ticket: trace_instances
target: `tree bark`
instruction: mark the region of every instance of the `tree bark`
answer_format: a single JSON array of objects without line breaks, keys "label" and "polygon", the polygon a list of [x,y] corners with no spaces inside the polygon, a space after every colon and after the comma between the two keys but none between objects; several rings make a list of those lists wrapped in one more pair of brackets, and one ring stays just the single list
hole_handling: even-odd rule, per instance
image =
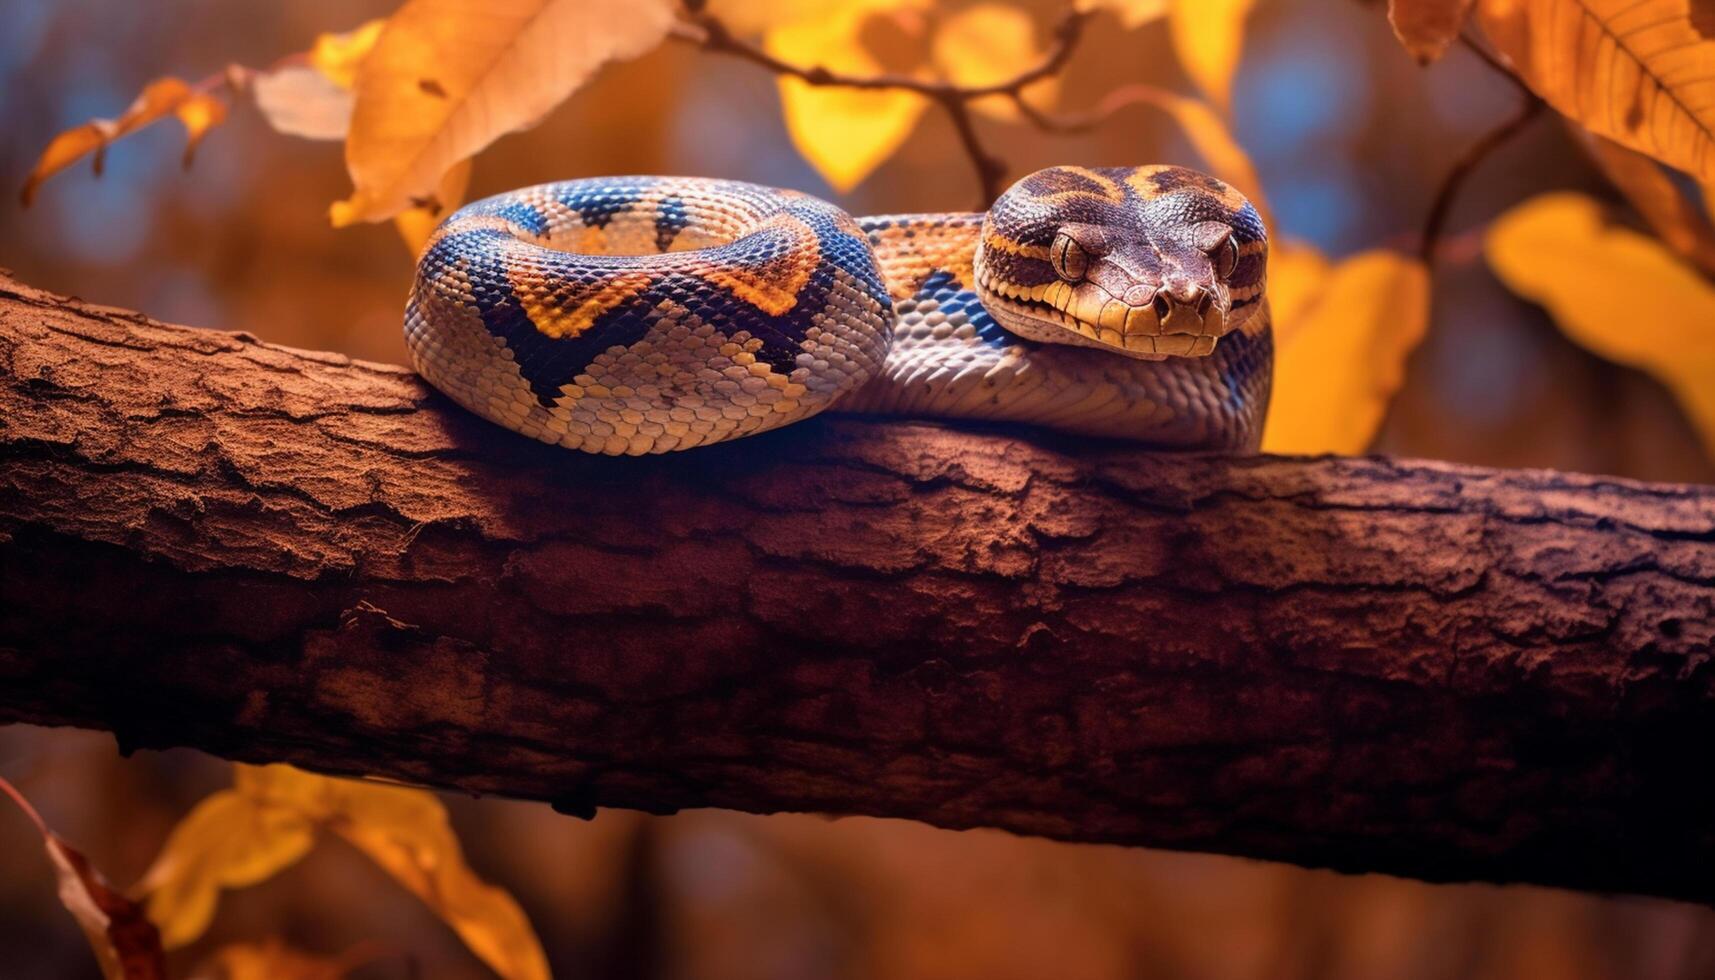
[{"label": "tree bark", "polygon": [[1715,489],[1379,458],[1235,458],[1162,454],[1029,432],[834,418],[669,458],[592,458],[530,443],[451,406],[405,369],[268,345],[244,334],[185,329],[0,282],[0,719],[111,729],[124,749],[188,744],[224,756],[546,800],[574,814],[609,805],[663,812],[697,806],[874,814],[1064,838],[1202,850],[1439,880],[1475,877],[1715,900]]}]

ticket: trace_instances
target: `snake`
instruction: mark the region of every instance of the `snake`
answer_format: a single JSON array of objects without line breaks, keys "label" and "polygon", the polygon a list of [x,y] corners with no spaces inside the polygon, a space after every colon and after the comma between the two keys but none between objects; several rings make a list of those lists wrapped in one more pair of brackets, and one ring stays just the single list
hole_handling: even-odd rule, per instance
[{"label": "snake", "polygon": [[1274,348],[1265,291],[1267,236],[1255,206],[1226,182],[1182,166],[1152,165],[1126,168],[1050,167],[1016,181],[985,211],[856,217],[809,193],[714,178],[631,176],[585,178],[538,185],[478,200],[452,213],[431,235],[418,261],[405,315],[405,337],[415,368],[429,383],[468,410],[522,435],[582,452],[633,456],[692,449],[776,429],[824,411],[1025,424],[1045,433],[1120,439],[1163,448],[1245,452],[1257,449],[1269,398]]}]

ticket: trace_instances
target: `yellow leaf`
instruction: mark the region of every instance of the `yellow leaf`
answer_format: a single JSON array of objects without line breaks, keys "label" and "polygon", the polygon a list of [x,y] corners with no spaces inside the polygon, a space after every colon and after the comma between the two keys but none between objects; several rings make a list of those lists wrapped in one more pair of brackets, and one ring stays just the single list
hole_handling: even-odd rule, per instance
[{"label": "yellow leaf", "polygon": [[1389,400],[1403,382],[1406,357],[1422,337],[1428,321],[1429,281],[1427,271],[1419,260],[1381,249],[1346,258],[1326,271],[1319,287],[1291,280],[1326,267],[1313,254],[1280,264],[1271,258],[1269,274],[1271,299],[1278,290],[1284,302],[1278,316],[1274,389],[1263,438],[1263,451],[1283,453],[1356,453],[1367,449],[1382,421]]},{"label": "yellow leaf", "polygon": [[1116,14],[1126,29],[1133,29],[1158,19],[1166,14],[1169,0],[1075,0],[1074,8],[1080,11],[1089,12],[1108,10]]},{"label": "yellow leaf", "polygon": [[1715,86],[1715,40],[1704,39],[1690,23],[1687,0],[1483,0],[1478,9],[1485,32],[1535,92],[1556,109],[1596,133],[1708,181],[1715,180],[1715,100],[1708,95]]},{"label": "yellow leaf", "polygon": [[149,83],[123,114],[114,119],[96,119],[58,134],[41,154],[23,186],[20,197],[23,204],[28,207],[43,180],[93,151],[95,172],[100,175],[105,148],[115,140],[170,115],[177,115],[187,129],[187,146],[184,157],[187,167],[197,145],[208,129],[225,118],[226,104],[206,93],[194,90],[180,78],[164,77]]},{"label": "yellow leaf", "polygon": [[160,937],[155,927],[133,901],[111,888],[85,857],[51,832],[35,809],[11,783],[0,778],[0,791],[8,795],[34,824],[57,875],[59,899],[81,928],[95,955],[105,980],[164,980],[166,975]]},{"label": "yellow leaf", "polygon": [[343,140],[349,131],[355,96],[349,89],[341,87],[316,69],[302,66],[287,66],[254,78],[252,91],[259,110],[274,129],[284,134],[319,140]]},{"label": "yellow leaf", "polygon": [[1242,52],[1245,20],[1254,0],[1169,0],[1169,27],[1174,49],[1184,70],[1222,114],[1230,113],[1231,83]]},{"label": "yellow leaf", "polygon": [[1426,65],[1438,59],[1459,33],[1468,17],[1474,0],[1389,0],[1389,18],[1395,34],[1403,46],[1421,63]]},{"label": "yellow leaf", "polygon": [[395,227],[413,256],[419,255],[436,227],[463,202],[471,170],[471,160],[464,160],[447,172],[433,197],[419,201],[414,201],[412,206],[394,217]]},{"label": "yellow leaf", "polygon": [[673,21],[673,0],[495,0],[475,5],[464,0],[409,0],[389,18],[374,48],[357,69],[355,108],[345,153],[355,192],[329,211],[335,225],[386,219],[409,207],[411,199],[431,194],[447,171],[508,132],[531,125],[578,88],[604,62],[638,56],[663,40]]},{"label": "yellow leaf", "polygon": [[[837,192],[850,191],[901,146],[928,105],[922,97],[906,91],[861,90],[832,86],[815,86],[795,77],[781,77],[779,87],[786,128],[798,150]],[[855,3],[828,5],[822,16],[771,29],[764,35],[764,46],[771,55],[792,63],[859,75],[875,75],[885,68],[862,44],[862,30],[867,17],[898,9],[922,9],[927,0],[859,0]]]},{"label": "yellow leaf", "polygon": [[[948,80],[965,87],[979,87],[1003,82],[1040,60],[1045,52],[1037,42],[1035,27],[1028,13],[1017,7],[994,4],[981,4],[960,11],[949,18],[935,31],[931,57],[937,68]],[[1019,117],[1018,110],[1009,98],[998,96],[975,101],[973,105],[979,111],[998,119],[1015,122]],[[1033,106],[1045,109],[1052,105],[1058,85],[1056,78],[1047,78],[1026,88],[1023,93]]]},{"label": "yellow leaf", "polygon": [[371,20],[348,32],[322,34],[317,37],[308,55],[310,66],[336,85],[348,90],[355,86],[358,69],[378,41],[386,22],[385,17]]},{"label": "yellow leaf", "polygon": [[1500,279],[1517,294],[1545,306],[1567,337],[1602,357],[1651,373],[1673,392],[1715,456],[1715,286],[1688,267],[1657,240],[1627,229],[1606,225],[1598,202],[1573,192],[1541,195],[1507,212],[1490,227],[1484,243],[1488,262]]},{"label": "yellow leaf", "polygon": [[1267,292],[1277,346],[1289,341],[1294,331],[1305,323],[1308,311],[1327,283],[1332,265],[1320,251],[1307,243],[1287,240],[1271,243],[1267,272]]},{"label": "yellow leaf", "polygon": [[1626,197],[1655,232],[1675,250],[1701,267],[1706,273],[1715,274],[1715,229],[1708,215],[1685,194],[1653,159],[1574,126],[1570,127],[1608,178]]},{"label": "yellow leaf", "polygon": [[315,822],[297,807],[272,803],[237,789],[218,792],[203,800],[175,827],[158,857],[137,888],[147,896],[148,915],[160,927],[164,944],[170,949],[185,946],[201,936],[212,920],[221,889],[241,888],[260,882],[301,859],[314,844]]}]

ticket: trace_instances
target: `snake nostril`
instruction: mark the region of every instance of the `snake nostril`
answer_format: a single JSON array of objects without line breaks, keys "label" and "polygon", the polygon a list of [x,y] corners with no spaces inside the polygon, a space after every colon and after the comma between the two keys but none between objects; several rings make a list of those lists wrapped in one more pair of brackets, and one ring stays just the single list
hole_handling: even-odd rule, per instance
[{"label": "snake nostril", "polygon": [[1169,315],[1170,309],[1170,303],[1166,296],[1161,293],[1157,293],[1152,303],[1156,316],[1159,321],[1165,321]]}]

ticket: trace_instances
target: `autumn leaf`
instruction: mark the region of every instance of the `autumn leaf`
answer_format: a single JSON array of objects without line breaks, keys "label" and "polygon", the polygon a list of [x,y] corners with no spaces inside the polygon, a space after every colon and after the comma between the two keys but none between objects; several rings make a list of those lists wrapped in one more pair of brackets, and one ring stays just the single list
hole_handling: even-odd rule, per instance
[{"label": "autumn leaf", "polygon": [[468,868],[440,803],[431,793],[411,788],[324,777],[281,765],[261,767],[236,766],[234,788],[214,794],[194,808],[174,831],[140,887],[148,896],[148,910],[172,948],[192,942],[208,927],[220,889],[255,884],[303,857],[322,830],[336,833],[360,849],[446,921],[476,955],[507,980],[546,980],[547,966],[539,942],[521,909],[505,891],[485,883]]},{"label": "autumn leaf", "polygon": [[[1045,53],[1037,41],[1035,27],[1029,15],[1020,8],[995,4],[982,4],[959,11],[939,26],[934,35],[931,60],[949,81],[969,89],[1005,82],[1020,71],[1039,62]],[[1015,122],[1020,116],[1016,106],[1004,95],[973,101],[974,109],[998,119]],[[1059,81],[1051,76],[1026,88],[1023,93],[1033,107],[1045,109],[1052,105]]]},{"label": "autumn leaf", "polygon": [[212,920],[221,890],[252,886],[287,868],[308,853],[315,841],[315,822],[297,806],[272,804],[234,789],[215,793],[202,801],[178,823],[136,890],[145,895],[150,918],[159,926],[164,944],[170,950],[190,944],[204,933]]},{"label": "autumn leaf", "polygon": [[1453,40],[1457,38],[1469,15],[1474,0],[1390,0],[1388,14],[1394,33],[1404,47],[1422,64],[1430,64],[1439,58]]},{"label": "autumn leaf", "polygon": [[1596,133],[1707,181],[1715,181],[1715,100],[1707,95],[1715,83],[1715,42],[1700,35],[1689,20],[1687,0],[1482,0],[1478,12],[1486,34],[1535,92],[1556,109]]},{"label": "autumn leaf", "polygon": [[0,790],[10,797],[32,822],[43,839],[45,851],[57,874],[61,902],[72,915],[90,944],[106,980],[162,980],[166,977],[160,934],[138,905],[110,887],[84,856],[50,831],[36,810],[10,782],[0,778]]},{"label": "autumn leaf", "polygon": [[1184,70],[1223,115],[1230,112],[1232,78],[1237,68],[1243,47],[1244,24],[1254,0],[1169,0],[1169,28],[1174,49]]},{"label": "autumn leaf", "polygon": [[1387,405],[1404,380],[1405,361],[1428,327],[1429,276],[1421,261],[1397,252],[1373,249],[1331,265],[1307,246],[1282,244],[1270,257],[1269,287],[1276,326],[1275,383],[1262,444],[1264,452],[1357,454],[1369,447],[1385,415]]},{"label": "autumn leaf", "polygon": [[356,101],[345,156],[355,190],[349,199],[334,204],[329,214],[336,226],[388,218],[410,206],[411,200],[433,194],[445,173],[506,133],[533,124],[585,82],[604,62],[640,55],[663,40],[673,21],[673,0],[496,0],[478,5],[456,0],[409,0],[389,18],[373,49],[357,68]]},{"label": "autumn leaf", "polygon": [[1485,238],[1485,256],[1498,277],[1514,292],[1545,307],[1567,337],[1603,358],[1646,371],[1671,390],[1700,434],[1710,454],[1715,457],[1715,287],[1654,238],[1604,222],[1600,203],[1579,193],[1555,193],[1540,196],[1512,209],[1492,224]]},{"label": "autumn leaf", "polygon": [[169,116],[177,117],[186,129],[187,141],[183,162],[189,167],[196,148],[208,130],[225,119],[226,104],[209,93],[198,90],[176,77],[164,77],[149,83],[127,109],[118,118],[93,120],[58,134],[41,154],[21,190],[20,199],[24,206],[31,205],[41,182],[85,156],[93,153],[94,172],[99,176],[102,170],[106,147],[116,140]]},{"label": "autumn leaf", "polygon": [[1708,214],[1677,186],[1659,164],[1649,157],[1576,127],[1572,127],[1592,158],[1656,233],[1680,254],[1695,263],[1706,273],[1715,274],[1715,228]]},{"label": "autumn leaf", "polygon": [[[836,191],[843,193],[855,187],[903,144],[929,103],[920,94],[897,90],[862,90],[836,86],[816,86],[796,77],[782,76],[778,83],[784,119],[789,135],[800,153]],[[881,73],[885,66],[861,43],[867,18],[895,12],[920,10],[927,6],[926,0],[860,0],[854,3],[826,5],[823,15],[771,29],[763,37],[767,53],[786,62],[864,76]]]}]

